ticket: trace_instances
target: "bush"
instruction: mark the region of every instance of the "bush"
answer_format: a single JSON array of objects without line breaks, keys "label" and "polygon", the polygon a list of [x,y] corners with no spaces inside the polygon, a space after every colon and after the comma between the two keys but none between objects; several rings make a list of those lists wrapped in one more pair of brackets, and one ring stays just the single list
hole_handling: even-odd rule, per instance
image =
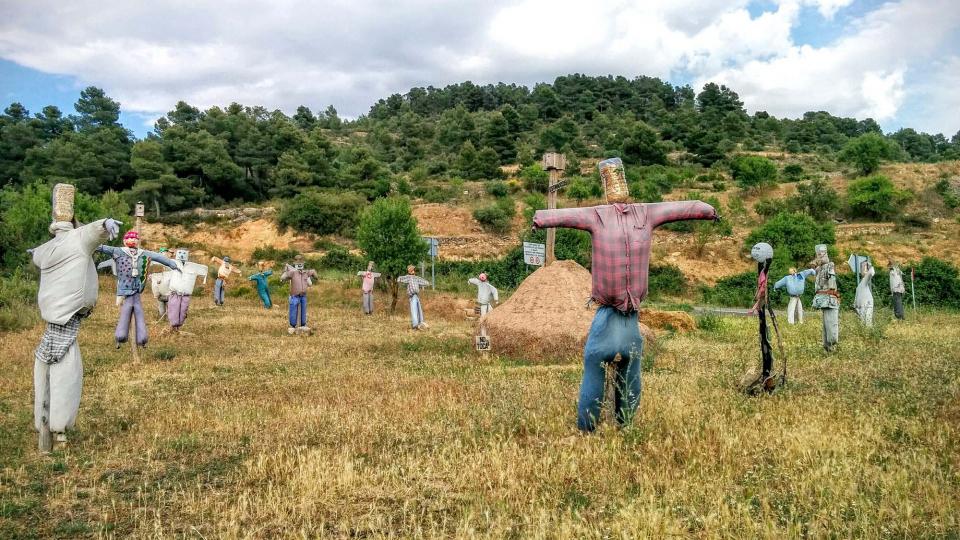
[{"label": "bush", "polygon": [[[931,257],[925,257],[914,267],[916,296],[918,304],[927,307],[946,307],[960,310],[960,273],[956,267],[946,261]],[[906,302],[910,293],[910,268],[904,268],[904,276],[907,287]]]},{"label": "bush", "polygon": [[749,250],[753,245],[759,242],[768,242],[774,249],[774,274],[784,271],[791,266],[802,266],[814,257],[813,249],[816,244],[825,244],[832,245],[835,241],[834,225],[830,222],[818,222],[807,215],[787,213],[780,213],[759,227],[755,229],[747,236],[744,247]]},{"label": "bush", "polygon": [[851,182],[847,191],[847,202],[851,216],[872,219],[889,219],[897,216],[901,211],[901,205],[910,199],[912,194],[908,192],[897,190],[888,177],[880,175],[875,175]]},{"label": "bush", "polygon": [[336,270],[352,273],[362,270],[366,268],[366,262],[362,257],[352,254],[344,248],[340,246],[336,246],[327,251],[325,255],[321,257],[317,263],[320,268]]},{"label": "bush", "polygon": [[353,192],[327,193],[316,191],[304,191],[285,203],[277,216],[277,223],[282,232],[288,228],[320,234],[338,234],[348,237],[352,237],[356,228],[358,216],[366,204],[365,198]]},{"label": "bush", "polygon": [[882,159],[891,159],[894,155],[894,150],[890,142],[884,137],[877,133],[867,133],[847,142],[840,154],[840,160],[852,164],[861,175],[868,175],[878,170]]},{"label": "bush", "polygon": [[804,170],[802,166],[798,164],[787,164],[782,170],[782,176],[786,181],[791,182],[797,182],[803,179],[804,175]]},{"label": "bush", "polygon": [[259,246],[254,249],[252,256],[254,262],[262,260],[279,261],[291,261],[299,254],[299,251],[291,248],[283,249],[279,249],[273,246]]},{"label": "bush", "polygon": [[509,195],[509,188],[505,182],[501,181],[494,181],[486,184],[485,187],[486,192],[490,195],[497,198],[501,198],[505,197]]},{"label": "bush", "polygon": [[651,298],[655,298],[666,295],[678,296],[686,292],[688,284],[685,276],[679,268],[673,265],[667,264],[662,265],[653,265],[649,267],[648,293]]},{"label": "bush", "polygon": [[789,210],[803,212],[819,221],[825,220],[831,217],[840,208],[840,198],[837,192],[833,189],[821,178],[817,178],[808,183],[800,184],[797,188],[797,193],[788,199],[787,204]]},{"label": "bush", "polygon": [[508,198],[504,198],[488,206],[474,210],[473,217],[486,229],[499,234],[504,234],[510,231],[515,211],[513,200]]},{"label": "bush", "polygon": [[730,164],[732,176],[737,185],[743,189],[762,189],[776,184],[777,174],[777,169],[775,164],[770,159],[759,156],[752,156],[742,155],[734,158]]},{"label": "bush", "polygon": [[758,215],[766,219],[768,219],[781,213],[789,212],[789,207],[787,201],[783,199],[763,199],[754,204],[754,209]]},{"label": "bush", "polygon": [[523,182],[525,189],[532,192],[546,193],[549,185],[549,173],[541,168],[540,164],[533,164],[528,166],[523,167],[519,175]]},{"label": "bush", "polygon": [[944,203],[948,208],[953,209],[960,207],[960,188],[954,187],[948,179],[942,178],[935,186],[935,190],[943,199]]}]

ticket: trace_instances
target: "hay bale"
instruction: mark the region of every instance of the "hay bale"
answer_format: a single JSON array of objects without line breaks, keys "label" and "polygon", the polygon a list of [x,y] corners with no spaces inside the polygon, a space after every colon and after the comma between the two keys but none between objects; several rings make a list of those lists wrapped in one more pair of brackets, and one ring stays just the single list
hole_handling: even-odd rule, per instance
[{"label": "hay bale", "polygon": [[[592,285],[590,272],[575,262],[564,260],[539,269],[527,277],[511,297],[487,315],[486,321],[494,352],[536,361],[544,361],[562,359],[580,359],[585,341],[595,313],[595,306],[589,308],[585,305],[591,294]],[[642,323],[640,329],[648,344],[652,344],[656,335]]]},{"label": "hay bale", "polygon": [[682,311],[663,311],[648,309],[640,309],[640,319],[645,324],[657,330],[669,330],[681,332],[691,331],[696,328],[696,322],[690,314]]}]

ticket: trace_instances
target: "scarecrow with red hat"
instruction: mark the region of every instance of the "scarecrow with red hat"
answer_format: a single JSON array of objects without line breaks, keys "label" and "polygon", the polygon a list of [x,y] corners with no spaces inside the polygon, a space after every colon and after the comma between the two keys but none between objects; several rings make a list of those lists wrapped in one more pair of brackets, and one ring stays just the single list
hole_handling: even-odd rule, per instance
[{"label": "scarecrow with red hat", "polygon": [[161,264],[176,271],[181,270],[176,262],[158,253],[141,249],[139,235],[136,231],[128,231],[123,238],[123,247],[100,245],[96,250],[111,256],[116,268],[117,290],[116,295],[121,301],[120,313],[114,336],[117,348],[127,340],[131,316],[135,319],[136,344],[144,347],[149,339],[140,296],[145,286],[148,266],[153,262]]},{"label": "scarecrow with red hat", "polygon": [[486,273],[480,273],[477,278],[469,278],[468,283],[477,287],[477,315],[484,316],[492,310],[491,301],[499,303],[498,290],[489,283]]}]

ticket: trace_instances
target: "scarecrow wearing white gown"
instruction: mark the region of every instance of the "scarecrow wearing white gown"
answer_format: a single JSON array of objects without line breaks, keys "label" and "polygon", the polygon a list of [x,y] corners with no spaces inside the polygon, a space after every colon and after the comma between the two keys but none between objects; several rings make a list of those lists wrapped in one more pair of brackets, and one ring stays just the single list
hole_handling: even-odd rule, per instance
[{"label": "scarecrow wearing white gown", "polygon": [[869,328],[873,326],[874,299],[872,292],[872,279],[875,274],[875,270],[872,264],[868,261],[863,261],[860,267],[860,281],[856,289],[854,307],[863,325]]},{"label": "scarecrow wearing white gown", "polygon": [[90,315],[97,301],[99,291],[96,267],[92,255],[102,241],[117,238],[121,222],[110,219],[102,219],[86,225],[80,225],[75,221],[73,211],[74,185],[58,184],[53,188],[53,220],[49,229],[54,238],[31,251],[32,261],[40,270],[38,305],[46,327],[35,353],[34,376],[35,399],[34,404],[36,429],[40,432],[40,449],[45,452],[52,449],[51,434],[55,434],[58,442],[66,442],[65,432],[74,426],[82,393],[83,367],[77,338],[81,320]]}]

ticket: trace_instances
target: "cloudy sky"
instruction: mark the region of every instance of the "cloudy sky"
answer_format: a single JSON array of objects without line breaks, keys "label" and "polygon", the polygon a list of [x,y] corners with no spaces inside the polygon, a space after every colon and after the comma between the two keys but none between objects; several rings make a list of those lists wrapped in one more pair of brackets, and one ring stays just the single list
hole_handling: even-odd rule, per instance
[{"label": "cloudy sky", "polygon": [[376,99],[417,86],[440,86],[460,81],[536,83],[567,73],[648,75],[699,88],[705,81],[723,82],[739,92],[750,112],[763,109],[778,116],[796,117],[809,110],[826,110],[838,115],[875,118],[888,132],[906,126],[950,136],[960,130],[960,0],[590,0],[467,0],[462,2],[417,0],[272,0],[153,0],[145,3],[126,0],[0,0],[0,102],[20,101],[34,112],[51,103],[70,113],[80,88],[94,84],[122,103],[125,125],[141,135],[180,99],[201,107],[239,102],[292,112],[300,103],[319,111],[331,103],[345,116],[364,114]]}]

